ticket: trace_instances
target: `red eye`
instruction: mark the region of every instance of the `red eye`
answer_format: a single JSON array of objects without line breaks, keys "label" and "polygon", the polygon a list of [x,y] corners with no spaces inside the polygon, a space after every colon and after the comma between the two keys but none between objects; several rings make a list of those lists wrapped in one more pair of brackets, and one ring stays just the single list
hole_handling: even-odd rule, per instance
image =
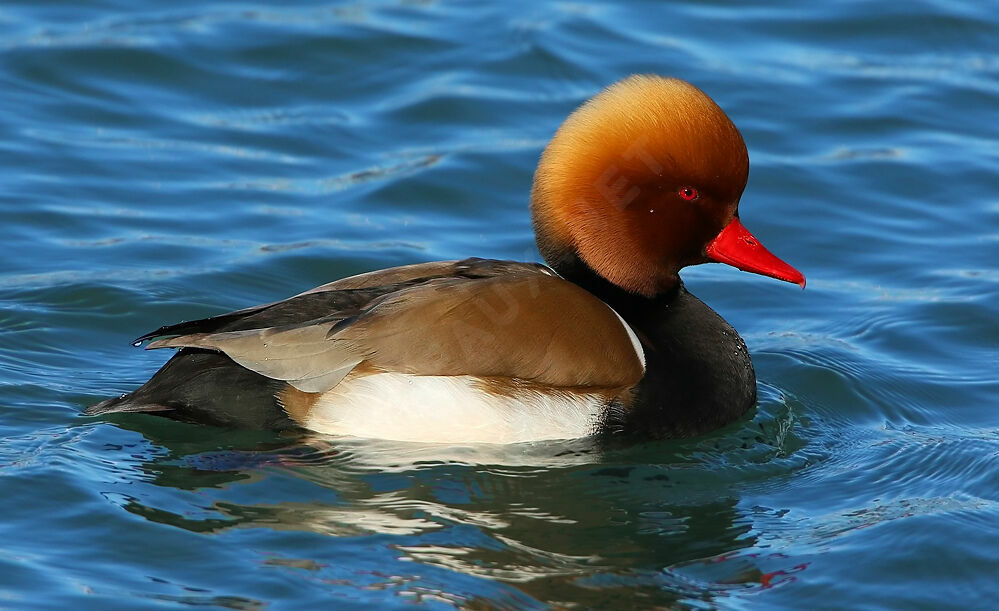
[{"label": "red eye", "polygon": [[687,201],[691,201],[697,199],[699,195],[697,190],[691,187],[682,187],[678,192],[679,196],[683,199]]}]

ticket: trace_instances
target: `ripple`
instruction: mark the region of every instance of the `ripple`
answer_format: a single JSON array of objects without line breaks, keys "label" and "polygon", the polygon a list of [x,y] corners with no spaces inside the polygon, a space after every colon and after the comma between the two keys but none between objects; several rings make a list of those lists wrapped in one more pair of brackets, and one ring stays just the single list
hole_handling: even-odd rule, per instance
[{"label": "ripple", "polygon": [[150,152],[155,151],[163,151],[163,156],[153,156],[153,159],[162,160],[173,159],[175,154],[199,152],[227,157],[265,160],[269,162],[291,164],[300,161],[292,156],[265,151],[225,145],[217,145],[201,142],[140,138],[124,134],[107,133],[103,131],[79,133],[47,129],[26,129],[24,135],[30,138],[62,145],[117,149],[136,149]]},{"label": "ripple", "polygon": [[258,179],[205,186],[209,188],[218,188],[253,191],[286,191],[294,193],[317,194],[327,194],[349,189],[371,182],[401,179],[436,165],[442,160],[443,155],[431,154],[415,159],[406,160],[395,164],[374,166],[336,176],[321,178],[311,178],[307,180],[275,179]]},{"label": "ripple", "polygon": [[340,124],[355,123],[360,120],[341,109],[328,106],[305,106],[296,108],[278,107],[266,109],[240,110],[233,110],[220,114],[201,114],[190,117],[191,122],[209,127],[217,127],[253,130],[258,129],[270,129],[274,127],[306,125],[311,126],[320,126],[330,124]]}]

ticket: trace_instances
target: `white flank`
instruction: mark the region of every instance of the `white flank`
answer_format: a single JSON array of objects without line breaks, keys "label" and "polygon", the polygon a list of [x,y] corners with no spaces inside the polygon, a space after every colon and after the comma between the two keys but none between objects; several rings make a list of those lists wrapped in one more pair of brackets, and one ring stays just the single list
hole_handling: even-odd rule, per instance
[{"label": "white flank", "polygon": [[510,443],[583,437],[594,434],[606,400],[598,395],[566,392],[542,393],[531,390],[519,390],[511,395],[500,396],[481,389],[472,376],[418,376],[394,373],[382,373],[348,378],[319,398],[303,426],[319,433],[394,440],[439,443]]}]

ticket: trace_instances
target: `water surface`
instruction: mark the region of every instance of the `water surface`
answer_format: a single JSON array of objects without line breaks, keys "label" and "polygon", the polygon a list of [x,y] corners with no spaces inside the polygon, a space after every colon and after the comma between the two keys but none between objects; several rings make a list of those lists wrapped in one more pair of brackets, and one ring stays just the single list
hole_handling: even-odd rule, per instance
[{"label": "water surface", "polygon": [[[995,601],[999,542],[999,350],[999,53],[999,18],[990,4],[936,1],[898,3],[702,2],[457,3],[424,1],[349,3],[98,2],[85,5],[42,0],[0,6],[0,606],[12,608],[339,607],[649,608],[987,608]],[[636,71],[690,79],[716,99],[743,131],[753,169],[741,209],[743,220],[771,249],[809,276],[807,291],[716,265],[684,271],[688,287],[730,321],[748,341],[759,376],[760,405],[743,420],[703,438],[602,448],[585,440],[500,448],[448,448],[227,431],[139,416],[81,418],[83,406],[139,385],[167,356],[131,348],[131,339],[162,324],[279,299],[348,274],[386,266],[472,255],[537,260],[526,205],[537,155],[563,117],[601,87]]]}]

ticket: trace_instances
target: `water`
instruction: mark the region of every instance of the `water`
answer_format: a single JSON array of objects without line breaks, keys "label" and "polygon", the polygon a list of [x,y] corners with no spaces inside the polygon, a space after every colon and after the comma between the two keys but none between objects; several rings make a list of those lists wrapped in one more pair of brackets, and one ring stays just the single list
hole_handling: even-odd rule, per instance
[{"label": "water", "polygon": [[[999,593],[999,418],[999,195],[999,17],[988,2],[824,3],[774,2],[481,4],[410,1],[357,4],[104,1],[87,5],[35,0],[0,6],[0,606],[11,608],[288,608],[402,606],[645,608],[989,608]],[[741,216],[767,246],[808,275],[807,291],[717,265],[686,270],[687,286],[729,320],[747,340],[759,375],[760,406],[745,419],[706,437],[603,449],[583,441],[515,447],[430,449],[391,443],[294,438],[212,429],[140,416],[79,417],[84,405],[138,386],[167,356],[130,347],[131,339],[162,324],[278,299],[347,274],[404,263],[469,256],[537,259],[525,206],[533,169],[543,144],[566,114],[600,87],[635,71],[689,78],[714,97],[744,132],[754,165]]]}]

